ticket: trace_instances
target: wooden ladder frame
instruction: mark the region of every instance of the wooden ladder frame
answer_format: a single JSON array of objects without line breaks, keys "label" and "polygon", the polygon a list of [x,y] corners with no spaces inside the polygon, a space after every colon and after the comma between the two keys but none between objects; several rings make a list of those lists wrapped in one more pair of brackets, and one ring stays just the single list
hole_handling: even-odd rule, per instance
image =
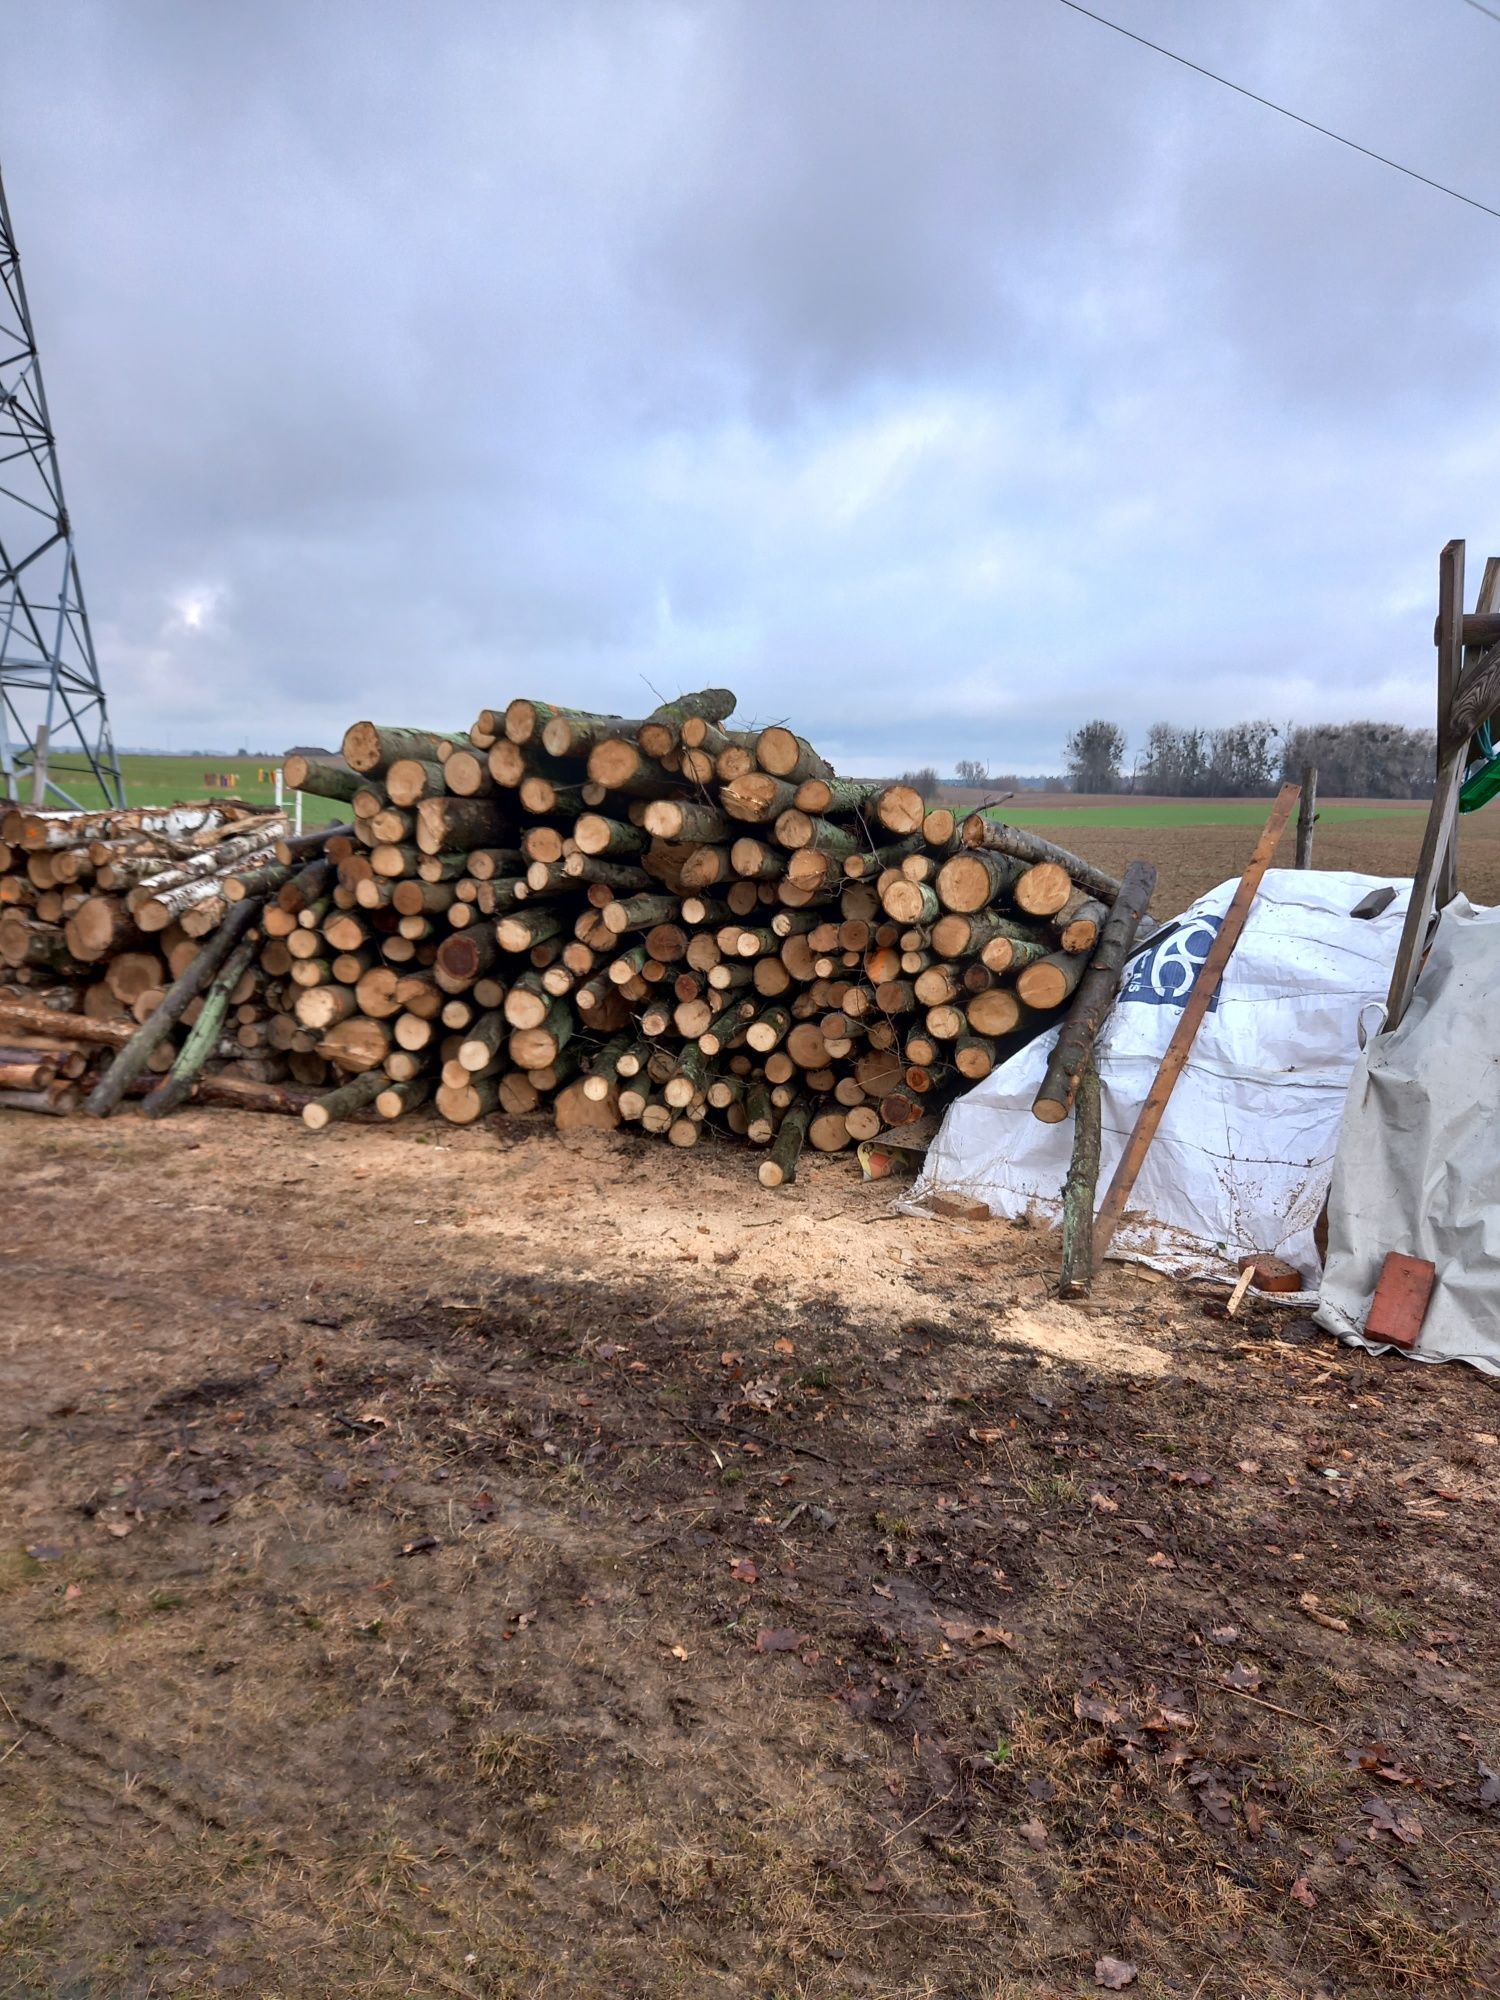
[{"label": "wooden ladder frame", "polygon": [[1435,922],[1457,893],[1457,827],[1459,794],[1473,735],[1500,710],[1500,557],[1486,560],[1474,614],[1464,613],[1465,542],[1453,539],[1442,551],[1439,565],[1437,744],[1436,782],[1388,996],[1384,1033],[1398,1026],[1410,1003]]}]

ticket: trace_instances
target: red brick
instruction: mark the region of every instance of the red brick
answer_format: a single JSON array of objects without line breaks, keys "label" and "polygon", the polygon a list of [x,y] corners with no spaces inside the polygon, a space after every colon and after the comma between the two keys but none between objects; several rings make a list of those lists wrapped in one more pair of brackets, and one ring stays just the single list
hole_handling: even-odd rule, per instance
[{"label": "red brick", "polygon": [[1437,1274],[1433,1262],[1391,1251],[1386,1255],[1364,1328],[1368,1338],[1410,1349],[1416,1346]]}]

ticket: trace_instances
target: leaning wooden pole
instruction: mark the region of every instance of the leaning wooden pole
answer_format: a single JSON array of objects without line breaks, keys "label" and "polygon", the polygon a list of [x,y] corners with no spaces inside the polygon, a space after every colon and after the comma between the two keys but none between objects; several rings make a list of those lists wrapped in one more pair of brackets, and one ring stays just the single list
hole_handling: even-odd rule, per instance
[{"label": "leaning wooden pole", "polygon": [[203,1007],[166,1078],[141,1106],[146,1116],[156,1118],[168,1114],[188,1097],[205,1064],[220,1040],[231,996],[256,956],[256,940],[247,937],[231,952],[205,996]]},{"label": "leaning wooden pole", "polygon": [[190,1001],[203,991],[259,915],[263,904],[254,898],[235,905],[224,923],[214,933],[118,1055],[83,1107],[91,1116],[106,1117],[116,1107],[132,1082],[143,1073],[154,1050],[164,1041]]},{"label": "leaning wooden pole", "polygon": [[1104,1200],[1095,1229],[1093,1251],[1095,1265],[1102,1263],[1127,1205],[1141,1165],[1158,1128],[1196,1036],[1221,981],[1223,971],[1238,942],[1256,894],[1300,793],[1297,785],[1282,786],[1212,946],[1188,996],[1178,1024],[1143,1103]]},{"label": "leaning wooden pole", "polygon": [[1113,1004],[1126,957],[1155,886],[1157,872],[1153,864],[1137,861],[1128,866],[1119,894],[1099,936],[1093,958],[1078,985],[1031,1108],[1041,1122],[1058,1123],[1068,1116],[1084,1068],[1091,1060],[1098,1034]]},{"label": "leaning wooden pole", "polygon": [[1090,1292],[1094,1271],[1094,1206],[1100,1162],[1101,1130],[1101,1104],[1098,1072],[1090,1050],[1077,1081],[1074,1102],[1075,1127],[1073,1149],[1063,1197],[1062,1244],[1059,1296],[1076,1299]]}]

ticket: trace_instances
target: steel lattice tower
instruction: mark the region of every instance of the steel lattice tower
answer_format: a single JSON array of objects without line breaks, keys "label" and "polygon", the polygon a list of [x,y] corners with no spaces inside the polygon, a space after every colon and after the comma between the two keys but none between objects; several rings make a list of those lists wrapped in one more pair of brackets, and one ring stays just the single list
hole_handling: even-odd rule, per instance
[{"label": "steel lattice tower", "polygon": [[64,782],[93,777],[110,803],[124,804],[124,792],[87,615],[32,325],[3,183],[0,178],[0,792],[30,803],[76,805]]}]

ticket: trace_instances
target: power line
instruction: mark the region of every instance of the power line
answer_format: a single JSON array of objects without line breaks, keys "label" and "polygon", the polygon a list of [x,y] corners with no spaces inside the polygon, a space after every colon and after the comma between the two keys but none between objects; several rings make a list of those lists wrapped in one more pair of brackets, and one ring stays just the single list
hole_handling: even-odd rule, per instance
[{"label": "power line", "polygon": [[1466,0],[1466,4],[1495,21],[1500,22],[1500,13],[1483,4],[1481,0]]},{"label": "power line", "polygon": [[[1500,220],[1500,210],[1425,175],[1313,121],[1137,33],[1081,4],[1079,0],[1058,0],[1060,4],[1240,95],[1354,151],[1447,196]],[[1479,0],[1467,0],[1482,12],[1489,13],[1490,9],[1479,5]]]}]

